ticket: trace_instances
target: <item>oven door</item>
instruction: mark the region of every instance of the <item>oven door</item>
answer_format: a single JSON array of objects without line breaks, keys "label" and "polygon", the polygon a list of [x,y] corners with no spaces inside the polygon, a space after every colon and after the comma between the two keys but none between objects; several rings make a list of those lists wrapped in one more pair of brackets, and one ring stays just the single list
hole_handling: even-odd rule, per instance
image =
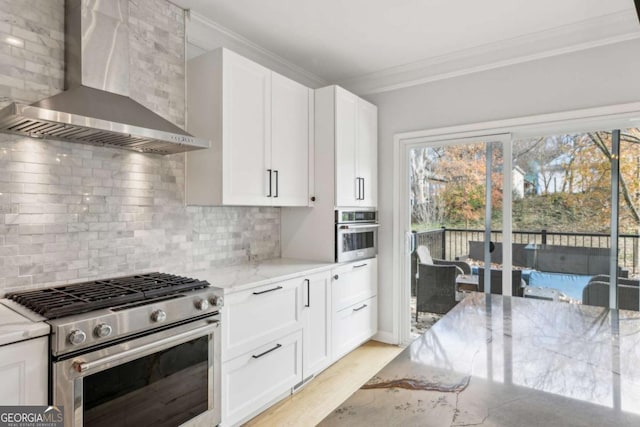
[{"label": "oven door", "polygon": [[377,253],[378,230],[379,224],[375,223],[370,223],[366,224],[336,224],[336,262],[346,262],[375,257]]},{"label": "oven door", "polygon": [[65,427],[122,426],[176,426],[190,421],[212,426],[219,424],[221,419],[220,380],[220,340],[219,315],[168,328],[148,335],[84,353],[64,356],[64,360],[53,361],[54,405],[64,405],[65,415]]}]

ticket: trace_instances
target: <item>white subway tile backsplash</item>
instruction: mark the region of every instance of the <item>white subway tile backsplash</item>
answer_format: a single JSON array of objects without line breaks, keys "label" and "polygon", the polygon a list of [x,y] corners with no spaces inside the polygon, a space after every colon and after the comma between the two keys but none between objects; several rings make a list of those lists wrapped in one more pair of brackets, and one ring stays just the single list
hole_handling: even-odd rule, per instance
[{"label": "white subway tile backsplash", "polygon": [[[279,257],[280,210],[276,208],[226,207],[184,207],[184,155],[158,156],[56,141],[47,141],[0,134],[0,292],[44,285],[157,270],[169,272],[173,269],[202,268]],[[33,102],[63,90],[63,52],[64,0],[0,0],[0,32],[13,34],[25,41],[23,48],[0,44],[0,108],[12,101]],[[130,81],[132,98],[180,126],[184,126],[184,20],[182,11],[165,0],[131,1],[130,6]]]}]

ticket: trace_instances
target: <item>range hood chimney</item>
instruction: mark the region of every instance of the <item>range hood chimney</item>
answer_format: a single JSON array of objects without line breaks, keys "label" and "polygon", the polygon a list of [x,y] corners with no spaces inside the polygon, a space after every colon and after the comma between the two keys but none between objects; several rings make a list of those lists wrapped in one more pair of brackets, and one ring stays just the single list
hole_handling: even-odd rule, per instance
[{"label": "range hood chimney", "polygon": [[194,137],[135,101],[129,97],[129,57],[128,0],[65,0],[65,91],[30,105],[12,103],[0,111],[0,132],[98,145],[110,146],[142,152],[164,154],[176,153],[209,147],[209,141]]}]

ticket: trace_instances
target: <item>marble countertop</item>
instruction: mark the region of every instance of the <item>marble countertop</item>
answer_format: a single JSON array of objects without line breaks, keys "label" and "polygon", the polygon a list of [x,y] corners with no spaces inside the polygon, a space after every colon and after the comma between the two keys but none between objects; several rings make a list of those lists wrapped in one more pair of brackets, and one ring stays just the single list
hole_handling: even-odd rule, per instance
[{"label": "marble countertop", "polygon": [[258,262],[200,270],[192,270],[180,271],[172,273],[208,281],[214,287],[222,288],[225,294],[233,293],[271,283],[280,280],[285,280],[303,275],[324,271],[334,267],[338,264],[286,258],[281,258]]},{"label": "marble countertop", "polygon": [[323,426],[532,426],[640,426],[640,313],[530,299],[472,293],[428,331],[422,335],[322,422]]},{"label": "marble countertop", "polygon": [[49,325],[43,322],[34,322],[19,314],[3,304],[6,300],[0,299],[0,345],[4,345],[32,338],[48,335],[50,330]]}]

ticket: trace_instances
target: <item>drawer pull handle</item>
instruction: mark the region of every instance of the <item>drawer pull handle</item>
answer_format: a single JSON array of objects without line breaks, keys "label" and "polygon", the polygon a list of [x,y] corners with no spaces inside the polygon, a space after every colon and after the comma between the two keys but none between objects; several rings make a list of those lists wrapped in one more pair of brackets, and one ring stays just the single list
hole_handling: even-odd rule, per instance
[{"label": "drawer pull handle", "polygon": [[353,311],[356,312],[361,310],[367,307],[367,304],[363,304],[362,306],[358,308],[354,308]]},{"label": "drawer pull handle", "polygon": [[353,266],[354,270],[356,268],[360,268],[365,267],[367,266],[366,262],[365,264],[355,265]]},{"label": "drawer pull handle", "polygon": [[257,359],[264,356],[269,353],[274,351],[282,347],[282,345],[281,344],[277,344],[276,346],[264,352],[257,355],[252,355],[252,358]]},{"label": "drawer pull handle", "polygon": [[282,289],[284,288],[281,286],[279,286],[268,290],[257,292],[253,292],[253,295],[258,295],[266,293],[271,292]]}]

